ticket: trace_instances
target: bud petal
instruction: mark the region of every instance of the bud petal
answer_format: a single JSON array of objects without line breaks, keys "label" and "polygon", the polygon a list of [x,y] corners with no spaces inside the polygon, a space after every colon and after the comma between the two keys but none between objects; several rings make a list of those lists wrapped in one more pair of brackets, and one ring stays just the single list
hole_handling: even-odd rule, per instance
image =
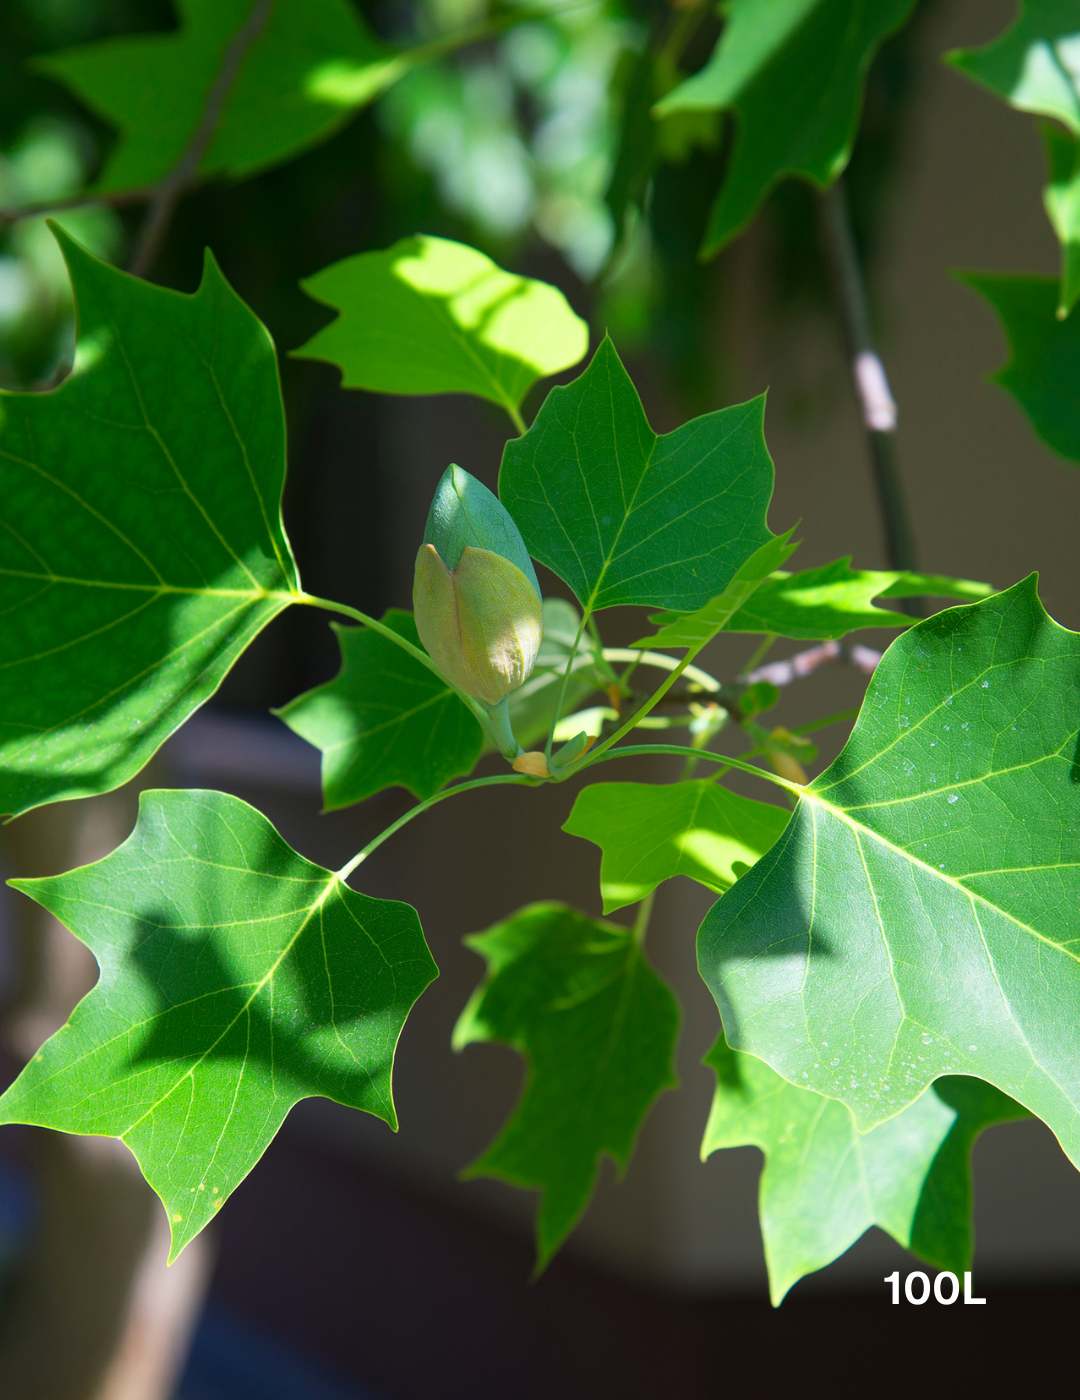
[{"label": "bud petal", "polygon": [[497,497],[480,482],[458,466],[452,464],[445,471],[437,486],[428,515],[423,538],[424,543],[433,545],[448,569],[457,568],[465,547],[490,551],[508,560],[524,573],[539,598],[540,590],[533,565],[517,525]]},{"label": "bud petal", "polygon": [[543,618],[539,595],[523,571],[500,554],[466,545],[455,568],[448,569],[433,544],[422,544],[417,557],[413,597],[416,624],[421,641],[444,675],[459,689],[490,706],[496,706],[530,676],[542,636]]}]

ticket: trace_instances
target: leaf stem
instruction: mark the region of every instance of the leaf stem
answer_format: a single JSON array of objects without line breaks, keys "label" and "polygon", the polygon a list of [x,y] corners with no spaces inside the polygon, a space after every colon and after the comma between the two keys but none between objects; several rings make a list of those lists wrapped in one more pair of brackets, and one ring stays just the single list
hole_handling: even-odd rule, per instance
[{"label": "leaf stem", "polygon": [[743,677],[754,671],[777,640],[778,633],[766,633],[761,642],[740,672]]},{"label": "leaf stem", "polygon": [[527,431],[527,427],[517,405],[510,401],[505,401],[506,410],[520,436],[524,436]]},{"label": "leaf stem", "polygon": [[481,703],[458,689],[446,678],[428,654],[386,624],[356,609],[344,604],[305,593],[300,593],[293,598],[295,602],[346,616],[360,623],[393,642],[440,679],[470,710],[483,726],[490,727],[490,715]]},{"label": "leaf stem", "polygon": [[580,623],[561,678],[551,725],[545,746],[545,757],[550,758],[554,740],[554,735],[560,719],[569,677],[572,671],[576,657],[591,611],[586,607]]},{"label": "leaf stem", "polygon": [[538,780],[523,774],[501,774],[467,781],[445,789],[414,806],[369,842],[348,862],[336,874],[343,883],[363,861],[389,838],[415,818],[435,805],[448,798],[470,790],[496,785],[537,785]]},{"label": "leaf stem", "polygon": [[639,903],[632,931],[632,935],[638,947],[642,947],[649,927],[655,899],[655,890],[653,890]]},{"label": "leaf stem", "polygon": [[595,751],[591,751],[573,770],[575,775],[596,763],[627,757],[655,755],[692,758],[698,761],[708,761],[719,763],[765,780],[798,796],[805,792],[804,787],[789,781],[760,767],[731,756],[684,746],[657,744],[628,745],[593,756]]},{"label": "leaf stem", "polygon": [[207,96],[198,124],[178,161],[154,188],[150,205],[138,235],[127,271],[144,278],[155,260],[177,205],[185,192],[197,179],[199,165],[214,136],[227,100],[239,73],[244,57],[265,28],[273,8],[273,0],[254,0],[247,18],[225,49],[220,67]]},{"label": "leaf stem", "polygon": [[[833,298],[849,360],[853,384],[859,402],[869,450],[888,567],[900,571],[914,571],[917,567],[913,532],[895,450],[897,411],[886,373],[875,346],[871,326],[866,287],[855,244],[843,179],[839,178],[818,199],[820,239],[832,286]],[[913,599],[903,609],[913,616],[924,616],[922,599]]]}]

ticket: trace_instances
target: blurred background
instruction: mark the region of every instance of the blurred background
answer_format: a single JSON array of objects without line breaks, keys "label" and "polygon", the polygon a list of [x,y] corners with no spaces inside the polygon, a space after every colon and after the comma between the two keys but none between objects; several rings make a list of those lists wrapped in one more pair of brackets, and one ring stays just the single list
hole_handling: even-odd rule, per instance
[{"label": "blurred background", "polygon": [[[988,1306],[965,1312],[889,1306],[884,1274],[917,1266],[886,1235],[873,1230],[832,1267],[799,1283],[778,1313],[769,1308],[755,1202],[761,1155],[748,1147],[697,1159],[712,1079],[698,1061],[717,1033],[715,1008],[694,970],[694,934],[710,896],[682,879],[660,890],[650,952],[685,1004],[678,1093],[665,1094],[648,1120],[625,1182],[607,1168],[591,1212],[543,1278],[531,1283],[531,1198],[491,1182],[459,1182],[456,1175],[491,1139],[520,1091],[522,1064],[512,1052],[484,1045],[453,1055],[449,1033],[482,968],[459,941],[533,898],[559,898],[599,914],[596,850],[558,831],[575,797],[572,784],[530,794],[499,788],[433,811],[365,864],[366,892],[415,903],[442,974],[405,1026],[395,1080],[401,1132],[320,1099],[304,1102],[207,1234],[167,1273],[165,1215],[118,1143],[0,1127],[0,1395],[6,1400],[296,1400],[711,1395],[910,1393],[914,1384],[1018,1384],[1067,1344],[1080,1293],[1080,1177],[1039,1122],[995,1127],[975,1147],[976,1283]],[[886,566],[865,449],[818,247],[813,195],[797,182],[780,186],[751,230],[708,266],[695,257],[725,153],[720,123],[701,120],[672,143],[642,213],[616,224],[621,112],[636,59],[670,14],[651,0],[587,0],[415,72],[314,151],[241,185],[209,184],[184,199],[151,276],[190,292],[207,246],[277,342],[289,424],[287,526],[307,589],[373,612],[410,603],[413,557],[435,481],[453,459],[494,488],[506,427],[494,407],[458,398],[391,399],[340,389],[333,367],[287,357],[330,318],[297,284],[332,261],[418,231],[471,241],[507,267],[558,283],[598,338],[607,328],[631,368],[656,431],[769,388],[766,434],[778,473],[772,528],[800,523],[800,569],[853,553],[856,568]],[[1009,0],[928,0],[875,60],[847,186],[885,362],[900,409],[899,452],[923,569],[1007,585],[1038,568],[1045,605],[1062,624],[1080,628],[1076,543],[1080,473],[1039,444],[1014,403],[985,379],[1007,356],[993,313],[949,274],[956,268],[1057,274],[1058,248],[1042,209],[1043,157],[1034,125],[941,64],[942,52],[995,37],[1016,12]],[[295,609],[261,635],[212,702],[170,741],[138,786],[217,786],[255,803],[301,853],[327,866],[341,863],[409,804],[403,791],[321,818],[317,754],[267,713],[338,669],[328,622]],[[77,43],[175,26],[167,0],[0,0],[0,208],[65,199],[94,176],[115,135],[27,60]],[[64,264],[41,218],[0,228],[0,386],[21,391],[55,384],[73,353],[72,307]],[[38,908],[6,888],[0,895],[4,1071],[10,1079],[95,979],[91,956]],[[49,874],[106,854],[132,829],[137,788],[27,815],[0,836],[2,874]],[[414,44],[484,16],[484,0],[389,1],[360,7],[383,37]],[[774,716],[785,726],[860,703],[865,676],[833,666],[786,690]],[[125,265],[140,212],[90,206],[62,213],[63,226],[101,256]],[[642,634],[631,612],[601,619],[613,646]],[[730,640],[710,659],[732,677],[751,648]],[[705,24],[685,62],[699,67],[719,29]],[[817,769],[836,754],[844,733],[826,730]],[[881,648],[889,635],[870,631],[853,639]]]}]

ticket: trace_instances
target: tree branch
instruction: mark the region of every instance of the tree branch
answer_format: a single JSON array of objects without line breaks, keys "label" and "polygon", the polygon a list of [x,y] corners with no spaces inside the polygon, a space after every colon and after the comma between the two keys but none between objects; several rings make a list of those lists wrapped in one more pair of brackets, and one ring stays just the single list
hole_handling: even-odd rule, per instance
[{"label": "tree branch", "polygon": [[[900,571],[913,571],[917,568],[915,544],[895,450],[897,410],[883,365],[877,353],[872,334],[865,283],[855,247],[845,190],[841,178],[818,198],[821,245],[830,276],[834,302],[850,364],[852,378],[866,433],[888,567]],[[924,615],[920,599],[907,599],[902,607],[912,616]]]},{"label": "tree branch", "polygon": [[831,640],[800,652],[787,659],[760,666],[742,678],[748,685],[764,681],[781,688],[811,674],[823,665],[833,662],[852,664],[866,675],[872,674],[881,659],[882,653],[860,644],[850,646]]},{"label": "tree branch", "polygon": [[273,0],[254,0],[249,16],[226,48],[220,69],[210,89],[198,124],[178,162],[154,188],[150,205],[137,238],[128,269],[134,275],[144,277],[155,260],[178,202],[191,185],[196,183],[199,165],[213,137],[244,58],[265,27],[273,7]]}]

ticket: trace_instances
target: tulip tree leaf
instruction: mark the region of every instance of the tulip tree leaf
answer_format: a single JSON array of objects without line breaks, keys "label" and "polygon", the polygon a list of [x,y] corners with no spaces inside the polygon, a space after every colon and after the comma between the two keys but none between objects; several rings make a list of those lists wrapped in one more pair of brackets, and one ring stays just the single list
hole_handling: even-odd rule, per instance
[{"label": "tulip tree leaf", "polygon": [[153,286],[100,263],[58,230],[71,273],[80,322],[74,372],[53,393],[0,394],[0,610],[4,618],[4,656],[0,671],[0,812],[17,813],[44,802],[110,790],[134,775],[168,736],[213,692],[245,646],[273,617],[301,595],[279,508],[285,468],[284,421],[273,346],[264,328],[229,288],[209,255],[199,290],[191,297]]},{"label": "tulip tree leaf", "polygon": [[692,612],[723,591],[754,551],[773,539],[765,521],[773,484],[773,468],[762,431],[764,397],[696,418],[670,434],[656,436],[650,428],[636,390],[610,341],[606,337],[585,372],[569,385],[552,389],[526,435],[506,443],[500,475],[500,497],[518,524],[531,555],[564,579],[589,611],[621,604],[644,604]]},{"label": "tulip tree leaf", "polygon": [[730,0],[727,23],[707,66],[669,93],[654,109],[663,117],[677,111],[731,109],[737,116],[737,132],[723,185],[711,211],[702,252],[714,254],[746,226],[772,187],[785,176],[797,175],[823,189],[833,183],[847,165],[857,128],[866,74],[874,54],[885,38],[904,24],[914,8],[914,0]]},{"label": "tulip tree leaf", "polygon": [[558,903],[530,904],[486,932],[464,940],[488,962],[487,976],[464,1010],[454,1031],[455,1049],[477,1041],[503,1043],[518,1049],[530,1062],[527,1081],[519,1103],[497,1139],[467,1171],[468,1176],[490,1176],[542,1193],[536,1225],[538,1268],[543,1268],[582,1214],[594,1189],[603,1154],[625,1171],[641,1123],[658,1094],[676,1083],[672,1061],[679,1017],[675,996],[644,959],[639,943],[629,930],[587,916]]},{"label": "tulip tree leaf", "polygon": [[[434,795],[450,778],[470,773],[480,754],[483,737],[478,721],[445,682],[387,638],[365,628],[333,625],[341,649],[342,665],[335,679],[303,694],[275,713],[303,738],[321,750],[325,811],[346,807],[388,787],[400,784],[421,800]],[[381,620],[416,646],[420,645],[411,613],[390,609]]]},{"label": "tulip tree leaf", "polygon": [[951,64],[1019,110],[1056,118],[1080,138],[1080,64],[1077,57],[1080,46],[1080,0],[1022,0],[1018,17],[1001,36],[980,48],[954,51],[946,57]]},{"label": "tulip tree leaf", "polygon": [[907,627],[911,622],[909,615],[873,606],[872,599],[883,597],[937,596],[973,601],[989,596],[994,591],[989,585],[939,576],[896,572],[851,570],[849,556],[822,567],[791,574],[775,573],[754,592],[727,624],[727,631],[773,634],[795,639],[816,640],[836,639],[863,627]]},{"label": "tulip tree leaf", "polygon": [[178,31],[107,39],[33,60],[35,68],[61,81],[94,112],[119,129],[120,138],[93,190],[102,194],[151,186],[177,165],[197,132],[212,90],[235,36],[251,21],[257,32],[241,61],[214,132],[198,164],[198,176],[242,178],[291,158],[323,140],[406,71],[410,60],[377,41],[349,0],[273,0],[260,27],[252,0],[175,0],[181,23]]},{"label": "tulip tree leaf", "polygon": [[1063,320],[1057,317],[1058,282],[1046,277],[964,273],[961,279],[984,297],[999,314],[1011,351],[1011,360],[991,378],[1014,397],[1028,417],[1035,432],[1049,447],[1074,463],[1080,462],[1080,318],[1073,316]]},{"label": "tulip tree leaf", "polygon": [[839,757],[802,792],[794,817],[774,847],[707,915],[699,934],[699,968],[718,1002],[729,1043],[765,1060],[787,1080],[846,1103],[864,1132],[909,1106],[938,1075],[961,1073],[988,1080],[1045,1120],[1075,1163],[1080,1161],[1080,1038],[1074,1030],[1080,987],[1076,910],[1080,892],[1080,638],[1046,616],[1031,578],[983,602],[939,613],[894,640],[873,676],[857,724]]},{"label": "tulip tree leaf", "polygon": [[398,394],[470,393],[515,411],[535,381],[578,363],[588,349],[588,326],[572,311],[561,291],[545,283],[506,272],[477,250],[446,239],[418,236],[403,239],[387,250],[360,254],[333,264],[301,283],[310,296],[339,310],[339,316],[293,354],[328,361],[341,367],[343,387]]},{"label": "tulip tree leaf", "polygon": [[743,797],[706,778],[663,785],[623,782],[590,784],[581,791],[562,830],[600,845],[602,852],[600,879],[605,914],[645,898],[660,882],[682,874],[720,893],[728,889],[739,876],[736,867],[753,865],[779,837],[791,815],[789,810]]},{"label": "tulip tree leaf", "polygon": [[863,1135],[858,1132],[850,1112],[842,1103],[788,1083],[759,1059],[729,1049],[722,1036],[704,1060],[717,1072],[716,1091],[702,1146],[703,1159],[717,1150],[747,1145],[759,1146],[766,1158],[759,1189],[759,1211],[773,1304],[777,1306],[796,1281],[838,1259],[871,1225],[877,1225],[931,1266],[960,1275],[970,1269],[973,1249],[970,1151],[979,1132],[993,1124],[1027,1117],[1025,1110],[990,1084],[965,1076],[943,1076],[905,1111]]},{"label": "tulip tree leaf", "polygon": [[136,828],[127,841],[105,859],[57,877],[12,882],[51,912],[91,949],[101,969],[100,980],[0,1100],[0,1122],[34,1124],[63,1131],[121,1137],[170,1214],[173,1258],[204,1226],[258,1160],[295,1102],[315,1094],[370,1112],[396,1127],[390,1079],[398,1035],[415,1000],[437,973],[413,908],[398,902],[368,898],[292,851],[263,816],[235,797],[215,792],[144,792]]}]

